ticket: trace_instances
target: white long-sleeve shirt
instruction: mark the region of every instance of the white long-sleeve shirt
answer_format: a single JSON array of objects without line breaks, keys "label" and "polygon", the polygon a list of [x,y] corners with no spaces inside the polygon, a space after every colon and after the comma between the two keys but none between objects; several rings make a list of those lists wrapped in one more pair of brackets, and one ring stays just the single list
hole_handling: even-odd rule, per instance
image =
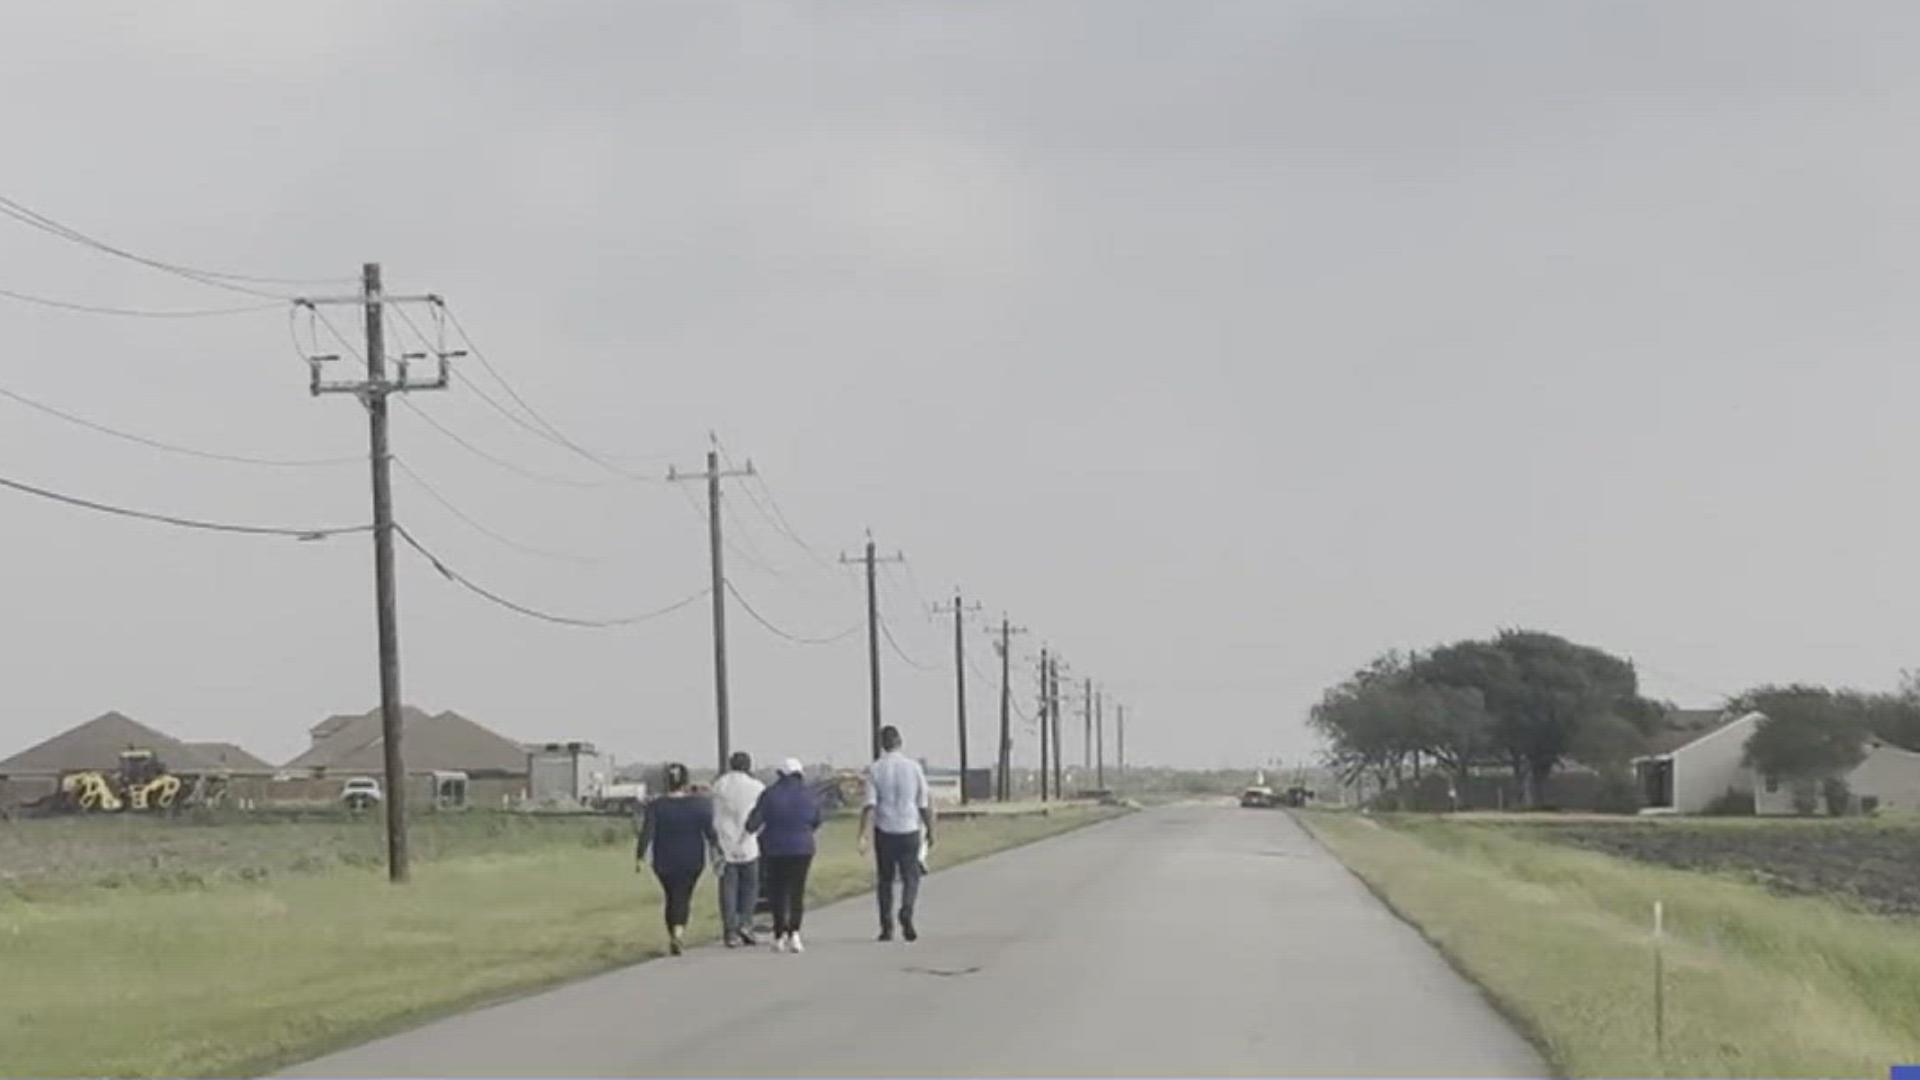
[{"label": "white long-sleeve shirt", "polygon": [[746,822],[766,785],[748,773],[729,771],[715,781],[711,790],[714,824],[724,858],[731,863],[747,863],[755,861],[760,857],[758,838],[746,830]]}]

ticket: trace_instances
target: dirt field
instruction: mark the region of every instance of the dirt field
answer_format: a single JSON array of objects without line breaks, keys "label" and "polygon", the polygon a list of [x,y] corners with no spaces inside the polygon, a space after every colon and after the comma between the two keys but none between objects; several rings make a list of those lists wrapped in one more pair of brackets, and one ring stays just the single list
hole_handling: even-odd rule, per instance
[{"label": "dirt field", "polygon": [[1686,870],[1735,874],[1786,894],[1817,895],[1852,903],[1883,914],[1920,917],[1920,826],[1913,823],[1786,821],[1675,822],[1651,823],[1529,823],[1521,827],[1545,839],[1611,855]]}]

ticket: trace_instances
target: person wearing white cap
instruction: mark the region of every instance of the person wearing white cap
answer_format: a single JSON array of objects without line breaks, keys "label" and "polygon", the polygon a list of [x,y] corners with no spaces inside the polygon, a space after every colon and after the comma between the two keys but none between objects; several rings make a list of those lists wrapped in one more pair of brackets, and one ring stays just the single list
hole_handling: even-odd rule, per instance
[{"label": "person wearing white cap", "polygon": [[780,765],[776,782],[762,793],[748,819],[747,828],[758,834],[762,865],[774,928],[773,948],[777,952],[800,953],[805,950],[800,936],[806,881],[816,849],[815,833],[824,818],[820,799],[806,784],[802,762],[790,757]]}]

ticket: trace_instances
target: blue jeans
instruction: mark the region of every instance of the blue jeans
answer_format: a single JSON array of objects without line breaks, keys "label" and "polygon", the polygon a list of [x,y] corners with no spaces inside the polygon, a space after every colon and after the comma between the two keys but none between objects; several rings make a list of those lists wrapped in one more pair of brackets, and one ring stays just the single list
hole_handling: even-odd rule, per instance
[{"label": "blue jeans", "polygon": [[719,904],[725,938],[729,941],[735,940],[741,932],[751,930],[759,895],[759,865],[757,861],[740,863],[728,862],[722,866],[719,883]]},{"label": "blue jeans", "polygon": [[877,875],[877,896],[881,926],[888,931],[893,927],[893,880],[898,875],[902,885],[899,913],[903,921],[912,922],[921,878],[920,854],[921,832],[891,833],[875,829],[874,838]]}]

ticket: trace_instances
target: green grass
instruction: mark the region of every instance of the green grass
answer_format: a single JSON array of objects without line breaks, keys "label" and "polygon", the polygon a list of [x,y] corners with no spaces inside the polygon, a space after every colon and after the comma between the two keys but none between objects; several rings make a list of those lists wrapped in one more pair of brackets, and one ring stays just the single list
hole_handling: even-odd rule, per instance
[{"label": "green grass", "polygon": [[[61,857],[42,859],[37,874],[0,896],[0,1075],[233,1075],[259,1072],[467,1007],[656,956],[664,950],[659,891],[650,874],[635,874],[631,829],[594,822],[489,825],[477,818],[438,836],[437,857],[421,860],[408,887],[389,888],[378,866],[339,861],[242,880],[209,873],[201,862],[181,869],[195,884],[160,873],[92,883],[60,879]],[[949,821],[942,828],[934,869],[1089,823],[1111,812],[1080,808],[1051,815]],[[808,898],[816,903],[851,895],[870,887],[870,864],[854,850],[852,821],[836,818],[824,831]],[[717,920],[710,873],[694,906],[693,938],[712,939]],[[261,835],[295,841],[295,826],[279,825],[280,832],[226,838],[240,849],[264,858]],[[57,823],[57,836],[70,844],[98,823]],[[337,824],[324,823],[318,835],[324,848]]]},{"label": "green grass", "polygon": [[[1780,897],[1730,878],[1662,868],[1542,842],[1523,828],[1389,817],[1385,823],[1350,815],[1307,814],[1309,828],[1404,917],[1417,926],[1539,1044],[1554,1065],[1568,1076],[1884,1076],[1890,1063],[1920,1061],[1920,924],[1857,912],[1823,900]],[[1656,899],[1667,907],[1665,1052],[1655,1050],[1650,910]]]}]

